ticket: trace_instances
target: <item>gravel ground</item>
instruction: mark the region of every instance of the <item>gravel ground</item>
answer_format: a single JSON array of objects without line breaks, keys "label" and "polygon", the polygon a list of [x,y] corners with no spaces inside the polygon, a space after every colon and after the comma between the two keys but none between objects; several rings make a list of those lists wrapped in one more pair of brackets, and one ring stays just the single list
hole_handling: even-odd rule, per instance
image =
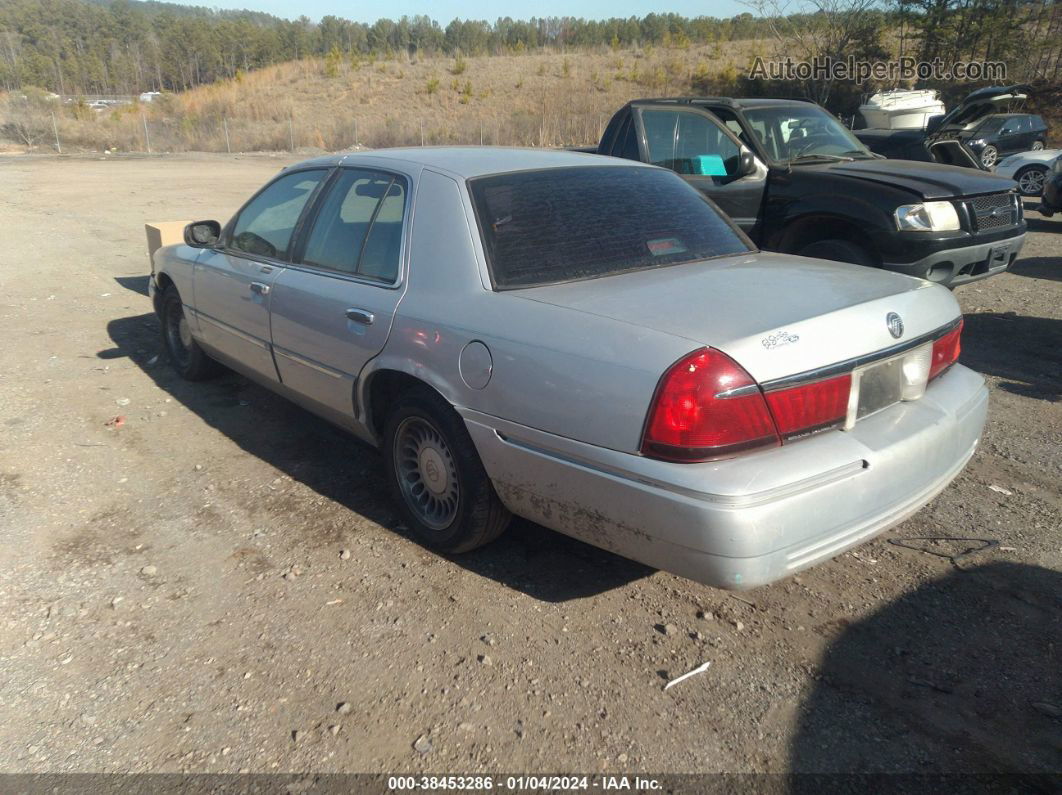
[{"label": "gravel ground", "polygon": [[[397,531],[374,451],[236,375],[198,386],[179,381],[159,357],[158,327],[147,296],[143,221],[227,216],[286,161],[270,157],[38,158],[0,157],[0,335],[0,671],[0,771],[9,772],[725,772],[1062,772],[1062,220],[1030,215],[1030,236],[1013,272],[956,291],[967,317],[962,362],[984,373],[991,387],[991,420],[981,449],[957,481],[915,517],[870,544],[773,586],[734,596],[646,568],[522,521],[490,547],[453,560],[431,554]],[[911,541],[912,550],[887,541],[926,536],[996,540],[999,545],[950,561],[976,542]],[[709,660],[709,669],[664,693],[663,682]]]}]

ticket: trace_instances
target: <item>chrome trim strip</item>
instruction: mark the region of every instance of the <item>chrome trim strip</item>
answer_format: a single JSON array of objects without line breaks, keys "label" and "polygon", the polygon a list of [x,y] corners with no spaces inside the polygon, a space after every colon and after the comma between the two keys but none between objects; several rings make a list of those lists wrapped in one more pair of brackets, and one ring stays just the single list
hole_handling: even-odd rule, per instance
[{"label": "chrome trim strip", "polygon": [[728,390],[715,394],[715,399],[724,399],[741,397],[759,393],[760,387],[755,384],[748,385]]},{"label": "chrome trim strip", "polygon": [[962,319],[961,317],[933,331],[902,343],[871,353],[833,364],[800,373],[763,382],[760,387],[766,392],[773,391],[810,383],[846,373],[859,367],[889,358],[916,348],[925,343],[939,339],[957,328]]},{"label": "chrome trim strip", "polygon": [[227,332],[242,339],[266,350],[269,350],[269,344],[262,340],[233,327],[202,312],[196,311],[196,317],[201,321],[206,321],[210,323],[220,330]]},{"label": "chrome trim strip", "polygon": [[339,370],[335,369],[298,355],[279,347],[275,346],[273,348],[275,354],[282,356],[287,359],[337,379],[342,379],[346,374]]}]

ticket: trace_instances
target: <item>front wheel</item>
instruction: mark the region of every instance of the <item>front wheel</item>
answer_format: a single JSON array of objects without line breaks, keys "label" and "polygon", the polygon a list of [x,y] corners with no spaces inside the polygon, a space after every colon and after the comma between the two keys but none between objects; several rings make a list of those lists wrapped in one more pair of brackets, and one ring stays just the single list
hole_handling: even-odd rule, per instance
[{"label": "front wheel", "polygon": [[510,515],[497,496],[461,418],[440,396],[425,387],[407,392],[399,398],[385,425],[382,448],[389,487],[403,517],[420,541],[429,547],[445,553],[466,552],[489,542],[501,534],[509,523]]},{"label": "front wheel", "polygon": [[828,239],[814,242],[804,247],[797,253],[801,256],[823,259],[866,266],[873,266],[877,264],[871,254],[863,247],[850,241],[838,239]]},{"label": "front wheel", "polygon": [[1045,145],[1044,141],[1038,140],[1033,142],[1031,149],[1033,151],[1041,151],[1044,149]]},{"label": "front wheel", "polygon": [[990,168],[994,166],[998,159],[998,151],[996,147],[991,145],[986,145],[981,153],[980,159],[982,164],[985,168]]},{"label": "front wheel", "polygon": [[171,285],[165,288],[160,303],[160,316],[163,345],[174,368],[182,378],[191,381],[205,380],[221,372],[222,367],[208,356],[194,340],[185,314],[182,300],[176,288]]},{"label": "front wheel", "polygon": [[1047,174],[1047,169],[1042,166],[1027,166],[1019,171],[1014,178],[1017,183],[1022,194],[1026,196],[1038,196],[1042,194]]}]

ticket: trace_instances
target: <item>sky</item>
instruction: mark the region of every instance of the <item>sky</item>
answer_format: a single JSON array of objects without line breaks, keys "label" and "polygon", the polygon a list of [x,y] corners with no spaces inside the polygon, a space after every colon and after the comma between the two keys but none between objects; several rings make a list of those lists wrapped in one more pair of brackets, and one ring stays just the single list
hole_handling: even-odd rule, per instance
[{"label": "sky", "polygon": [[671,12],[690,17],[699,16],[729,17],[751,10],[736,0],[715,0],[708,2],[693,0],[672,0],[665,6],[650,0],[487,0],[436,0],[430,3],[419,0],[368,0],[355,4],[340,0],[213,0],[174,0],[191,4],[231,9],[246,9],[265,12],[291,19],[304,15],[316,21],[327,14],[368,23],[380,18],[396,18],[425,14],[439,22],[444,27],[453,18],[494,20],[506,16],[516,19],[528,19],[532,17],[567,16],[597,19],[616,17],[644,16],[650,12],[662,13]]}]

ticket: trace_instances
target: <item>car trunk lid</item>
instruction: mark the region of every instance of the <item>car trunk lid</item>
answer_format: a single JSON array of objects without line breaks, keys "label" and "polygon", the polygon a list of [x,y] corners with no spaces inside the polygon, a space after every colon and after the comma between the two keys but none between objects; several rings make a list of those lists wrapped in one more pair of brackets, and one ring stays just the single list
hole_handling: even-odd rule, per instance
[{"label": "car trunk lid", "polygon": [[[947,289],[922,280],[860,266],[777,254],[760,253],[515,291],[512,295],[610,318],[689,340],[691,350],[704,345],[728,354],[762,384],[811,372],[885,351],[940,330],[961,315],[956,301]],[[897,324],[888,322],[893,313],[899,318],[899,336]]]}]

